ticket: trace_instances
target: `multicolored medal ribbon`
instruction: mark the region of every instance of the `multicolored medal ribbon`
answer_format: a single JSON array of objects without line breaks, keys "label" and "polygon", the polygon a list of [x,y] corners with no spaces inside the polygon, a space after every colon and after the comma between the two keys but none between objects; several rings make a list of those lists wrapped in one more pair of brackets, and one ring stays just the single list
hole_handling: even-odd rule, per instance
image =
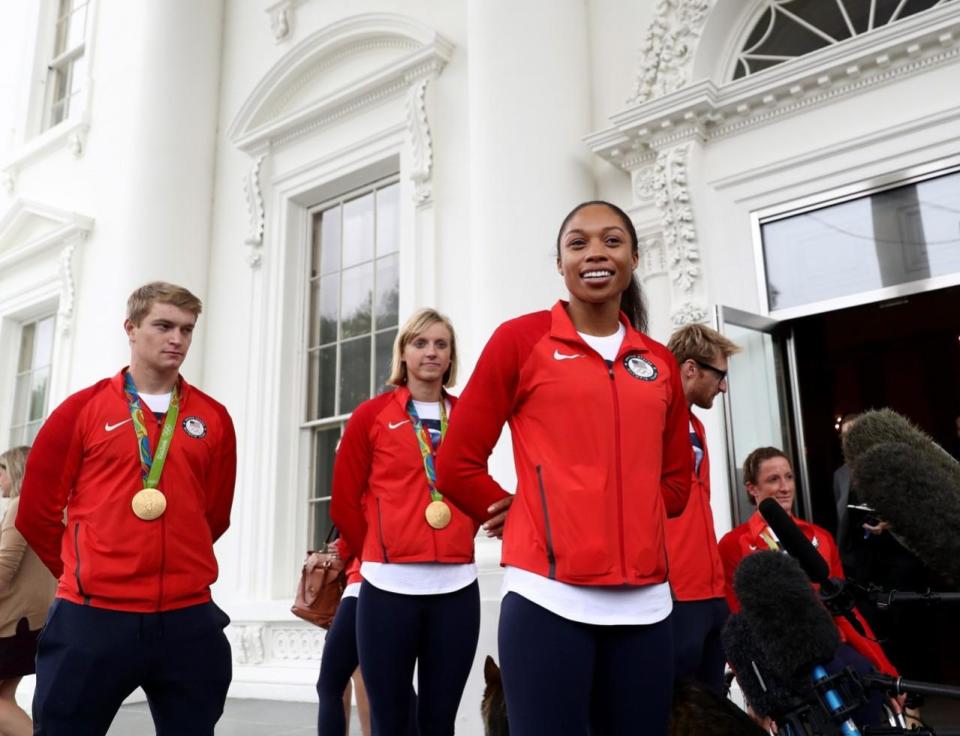
[{"label": "multicolored medal ribbon", "polygon": [[133,426],[136,434],[144,487],[134,495],[131,504],[134,514],[139,518],[146,521],[155,520],[164,514],[167,504],[166,497],[157,487],[174,433],[179,413],[179,384],[175,385],[172,390],[169,407],[163,424],[155,455],[151,450],[142,405],[132,377],[128,371],[124,377],[124,391],[127,398]]},{"label": "multicolored medal ribbon", "polygon": [[770,550],[779,552],[782,548],[777,539],[773,535],[772,531],[766,526],[760,534],[760,537],[766,544]]},{"label": "multicolored medal ribbon", "polygon": [[441,426],[440,440],[435,444],[430,433],[423,425],[418,415],[412,398],[408,401],[407,411],[416,435],[423,459],[426,477],[430,491],[431,501],[426,508],[425,517],[428,524],[435,529],[442,529],[449,525],[452,517],[451,510],[444,500],[436,485],[435,457],[437,449],[445,436],[447,428],[447,417],[444,398],[441,394],[439,405]]}]

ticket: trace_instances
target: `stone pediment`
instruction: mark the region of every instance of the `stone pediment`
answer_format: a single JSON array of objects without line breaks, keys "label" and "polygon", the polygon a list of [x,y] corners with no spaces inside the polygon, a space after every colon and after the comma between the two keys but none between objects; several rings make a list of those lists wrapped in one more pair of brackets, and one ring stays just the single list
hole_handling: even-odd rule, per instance
[{"label": "stone pediment", "polygon": [[402,94],[420,80],[439,73],[450,58],[454,46],[434,30],[404,16],[393,14],[364,14],[341,20],[313,33],[288,52],[267,72],[241,107],[228,132],[230,140],[241,149],[252,154],[296,137],[345,115],[387,98]]},{"label": "stone pediment", "polygon": [[19,199],[14,201],[10,207],[0,218],[0,267],[8,267],[19,261],[63,245],[74,238],[84,238],[93,229],[93,220],[85,216],[28,200]]}]

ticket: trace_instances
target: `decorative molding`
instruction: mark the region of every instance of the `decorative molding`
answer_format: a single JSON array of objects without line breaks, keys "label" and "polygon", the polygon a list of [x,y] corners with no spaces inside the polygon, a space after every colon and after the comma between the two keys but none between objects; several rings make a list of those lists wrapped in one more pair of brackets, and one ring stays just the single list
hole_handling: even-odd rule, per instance
[{"label": "decorative molding", "polygon": [[233,660],[236,664],[249,665],[256,665],[264,663],[265,659],[264,652],[264,623],[252,623],[250,624],[231,624],[227,630],[227,635],[231,645]]},{"label": "decorative molding", "polygon": [[627,171],[646,165],[658,151],[693,140],[708,142],[718,138],[737,134],[759,125],[905,78],[960,58],[960,3],[951,3],[730,83],[718,86],[712,80],[702,80],[630,106],[611,117],[612,127],[587,136],[586,142],[597,155]]},{"label": "decorative molding", "polygon": [[263,163],[265,159],[265,153],[254,157],[254,161],[248,173],[244,178],[244,194],[248,212],[249,224],[248,234],[244,242],[251,247],[251,251],[248,255],[248,262],[251,267],[258,267],[261,263],[261,249],[263,242],[265,219],[264,201],[262,194],[260,178]]},{"label": "decorative molding", "polygon": [[34,137],[27,142],[13,150],[10,157],[0,163],[0,175],[9,175],[15,177],[17,172],[25,165],[37,158],[64,148],[76,159],[83,155],[90,126],[88,116],[85,112],[76,119],[67,120]]},{"label": "decorative molding", "polygon": [[304,0],[282,0],[269,6],[265,10],[269,17],[270,27],[275,43],[280,43],[292,37],[295,23],[295,9]]},{"label": "decorative molding", "polygon": [[666,250],[670,279],[683,295],[691,294],[700,276],[700,257],[687,179],[687,160],[689,144],[664,152],[659,156],[655,167],[654,184],[655,200],[662,217],[664,246]]},{"label": "decorative molding", "polygon": [[73,212],[66,211],[34,201],[17,199],[0,219],[0,269],[7,269],[27,259],[72,242],[86,238],[93,227],[93,219]]},{"label": "decorative molding", "polygon": [[685,302],[671,313],[671,320],[675,327],[680,327],[687,324],[706,321],[707,317],[707,311],[705,307],[691,302]]},{"label": "decorative molding", "polygon": [[86,238],[85,232],[72,239],[62,248],[59,259],[59,274],[61,282],[61,286],[57,318],[57,322],[62,334],[67,335],[71,332],[75,304],[76,288],[73,266],[73,256],[78,242]]},{"label": "decorative molding", "polygon": [[641,50],[636,83],[626,104],[636,104],[675,91],[687,83],[690,68],[699,36],[711,6],[711,0],[658,0],[655,17],[648,28]]},{"label": "decorative molding", "polygon": [[411,154],[410,176],[414,184],[414,200],[417,205],[427,204],[432,198],[431,174],[433,161],[432,140],[426,105],[426,90],[429,79],[424,79],[411,86],[407,101],[407,124]]},{"label": "decorative molding", "polygon": [[[441,72],[452,54],[453,44],[435,31],[402,15],[382,13],[357,15],[330,25],[309,36],[295,46],[268,71],[242,106],[228,132],[228,137],[238,148],[256,156],[269,147],[283,144],[330,122],[392,96],[401,94],[412,86]],[[396,48],[399,53],[396,59],[337,88],[293,110],[286,110],[292,99],[321,70],[337,64],[345,57],[367,48]]]},{"label": "decorative molding", "polygon": [[641,279],[645,281],[653,277],[667,273],[667,262],[662,233],[640,238],[639,246]]},{"label": "decorative molding", "polygon": [[320,661],[325,638],[325,634],[316,627],[296,626],[270,628],[270,652],[269,657],[271,661],[301,661],[316,662]]}]

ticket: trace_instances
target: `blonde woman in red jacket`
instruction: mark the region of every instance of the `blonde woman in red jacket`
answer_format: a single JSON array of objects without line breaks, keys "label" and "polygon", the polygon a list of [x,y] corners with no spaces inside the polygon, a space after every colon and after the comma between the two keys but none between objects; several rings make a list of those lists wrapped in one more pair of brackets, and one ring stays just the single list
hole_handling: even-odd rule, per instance
[{"label": "blonde woman in red jacket", "polygon": [[447,502],[436,483],[434,458],[457,402],[443,387],[455,384],[457,363],[455,335],[451,321],[430,308],[417,311],[400,330],[394,345],[392,374],[388,382],[398,387],[361,404],[348,422],[335,460],[331,514],[348,554],[360,556],[362,580],[356,618],[358,653],[370,703],[373,733],[383,736],[406,733],[411,681],[416,666],[418,678],[418,720],[421,736],[453,734],[457,710],[475,653],[479,631],[479,594],[474,556],[475,523],[467,515]]},{"label": "blonde woman in red jacket", "polygon": [[[665,517],[680,514],[688,498],[692,473],[687,410],[676,361],[666,348],[642,333],[646,315],[633,273],[638,261],[637,236],[627,214],[607,202],[587,202],[574,209],[562,223],[557,240],[557,267],[570,294],[569,302],[503,323],[488,341],[459,406],[439,459],[440,489],[494,531],[512,497],[503,530],[504,595],[499,626],[499,650],[511,735],[666,734],[673,679],[671,607],[665,539]],[[510,426],[517,477],[517,494],[513,497],[488,474],[487,461],[505,423]]]}]

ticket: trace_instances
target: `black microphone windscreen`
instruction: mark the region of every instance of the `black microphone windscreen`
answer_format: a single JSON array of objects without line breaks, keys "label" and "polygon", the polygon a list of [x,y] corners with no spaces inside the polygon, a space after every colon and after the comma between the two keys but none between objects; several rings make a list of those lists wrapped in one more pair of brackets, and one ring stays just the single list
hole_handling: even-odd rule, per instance
[{"label": "black microphone windscreen", "polygon": [[742,607],[742,612],[772,671],[782,680],[790,682],[795,678],[806,679],[813,665],[831,660],[839,646],[839,634],[831,616],[821,603],[808,578],[795,559],[785,554],[764,551],[749,555],[741,561],[734,575],[734,587]]},{"label": "black microphone windscreen", "polygon": [[956,577],[960,576],[960,534],[960,486],[947,464],[930,461],[929,453],[903,442],[877,444],[861,453],[853,467],[852,474],[855,486],[862,497],[918,557],[937,571]]},{"label": "black microphone windscreen", "polygon": [[787,512],[772,498],[767,498],[759,504],[759,511],[771,529],[776,535],[785,551],[797,560],[810,579],[816,583],[824,583],[829,577],[829,567],[826,561],[806,537]]},{"label": "black microphone windscreen", "polygon": [[733,614],[726,620],[721,633],[721,642],[725,656],[735,674],[745,698],[755,712],[761,716],[775,716],[790,709],[795,701],[793,690],[775,674],[767,661],[763,652],[756,641],[744,615],[740,614]]},{"label": "black microphone windscreen", "polygon": [[955,460],[929,436],[904,417],[890,409],[868,411],[859,416],[844,435],[842,443],[845,460],[851,467],[855,465],[862,454],[878,444],[895,442],[907,445],[922,453],[928,461],[944,467],[955,479],[954,487],[960,487],[960,464]]}]

